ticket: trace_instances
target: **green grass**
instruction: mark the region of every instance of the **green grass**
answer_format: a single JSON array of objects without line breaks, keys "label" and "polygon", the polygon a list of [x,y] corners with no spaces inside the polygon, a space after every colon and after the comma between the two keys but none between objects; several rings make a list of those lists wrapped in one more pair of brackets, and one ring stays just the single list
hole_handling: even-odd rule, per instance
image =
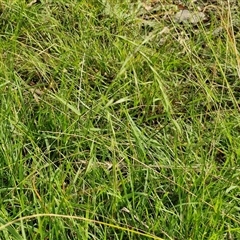
[{"label": "green grass", "polygon": [[[1,2],[0,75],[0,239],[64,240],[69,239],[183,239],[240,239],[240,121],[239,106],[240,62],[238,50],[240,46],[239,15],[227,8],[212,15],[208,22],[193,26],[186,26],[162,19],[145,21],[145,27],[137,14],[138,4],[133,5],[130,1],[69,1],[44,1],[29,6],[22,0]],[[223,31],[217,36],[211,33],[221,25]]]}]

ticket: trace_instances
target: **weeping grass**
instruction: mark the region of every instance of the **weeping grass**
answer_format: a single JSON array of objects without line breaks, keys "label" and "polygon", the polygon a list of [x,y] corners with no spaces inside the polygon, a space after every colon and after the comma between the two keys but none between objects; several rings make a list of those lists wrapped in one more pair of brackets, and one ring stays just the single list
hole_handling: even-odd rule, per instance
[{"label": "weeping grass", "polygon": [[[144,21],[138,15],[139,4],[126,1],[43,1],[39,3],[27,3],[23,1],[12,1],[1,3],[0,74],[0,177],[0,239],[32,239],[181,239],[240,239],[240,195],[239,181],[240,145],[239,84],[240,74],[238,25],[239,17],[228,8],[217,17],[212,16],[208,25],[201,23],[197,28],[159,19]],[[220,24],[222,28],[220,35],[211,34]]]}]

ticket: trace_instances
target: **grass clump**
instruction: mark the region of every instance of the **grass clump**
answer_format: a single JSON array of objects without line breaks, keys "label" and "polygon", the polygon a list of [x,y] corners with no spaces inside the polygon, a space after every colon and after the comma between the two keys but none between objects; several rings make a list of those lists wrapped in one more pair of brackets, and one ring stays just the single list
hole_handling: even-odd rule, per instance
[{"label": "grass clump", "polygon": [[[235,5],[209,15],[208,23],[202,22],[195,26],[176,23],[171,17],[149,18],[140,13],[141,3],[127,1],[47,1],[27,3],[23,1],[12,1],[1,3],[0,86],[1,101],[0,112],[0,166],[1,186],[0,239],[194,239],[236,239],[240,238],[239,191],[239,163],[240,155],[239,126],[239,52],[238,15],[234,14]],[[218,27],[221,34],[213,34]]]}]

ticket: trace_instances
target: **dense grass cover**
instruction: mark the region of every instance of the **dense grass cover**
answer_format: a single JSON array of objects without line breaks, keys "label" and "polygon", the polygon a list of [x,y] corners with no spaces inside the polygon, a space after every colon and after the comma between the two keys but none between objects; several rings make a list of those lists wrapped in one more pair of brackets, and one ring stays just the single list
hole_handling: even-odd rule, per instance
[{"label": "dense grass cover", "polygon": [[62,240],[71,239],[193,239],[240,239],[240,118],[239,109],[240,59],[238,51],[240,44],[239,25],[240,17],[231,10],[235,7],[228,5],[223,8],[209,9],[210,19],[197,25],[175,23],[171,18],[145,18],[139,14],[140,3],[126,0],[117,1],[77,0],[52,1],[48,0],[30,4],[14,0],[1,2],[0,31],[0,184],[0,239]]}]

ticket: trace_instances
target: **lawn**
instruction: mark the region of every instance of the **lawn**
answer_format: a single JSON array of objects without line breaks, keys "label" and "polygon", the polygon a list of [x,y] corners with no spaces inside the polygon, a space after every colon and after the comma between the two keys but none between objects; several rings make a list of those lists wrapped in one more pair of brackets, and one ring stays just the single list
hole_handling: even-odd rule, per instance
[{"label": "lawn", "polygon": [[[36,1],[11,0],[0,2],[0,196],[0,240],[48,240],[89,239],[100,240],[153,239],[157,240],[240,239],[240,54],[240,18],[238,1],[225,1],[221,4],[216,1],[183,1],[179,4],[168,1],[107,0],[48,0]],[[203,17],[197,21],[175,19],[176,15],[184,9]]]}]

